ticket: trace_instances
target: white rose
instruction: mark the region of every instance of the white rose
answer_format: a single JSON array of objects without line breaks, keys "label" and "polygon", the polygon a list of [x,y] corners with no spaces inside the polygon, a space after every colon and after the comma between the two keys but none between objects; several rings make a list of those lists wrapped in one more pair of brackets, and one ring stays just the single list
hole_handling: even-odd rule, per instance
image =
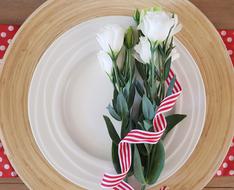
[{"label": "white rose", "polygon": [[134,49],[135,49],[136,53],[137,53],[135,57],[141,62],[146,63],[144,64],[149,63],[150,63],[151,55],[150,43],[146,37],[140,37],[140,42],[136,45]]},{"label": "white rose", "polygon": [[114,24],[112,25],[108,25],[103,28],[100,33],[97,34],[97,40],[104,52],[111,53],[111,49],[114,52],[115,56],[118,54],[121,49],[123,45],[124,39],[125,31],[121,26]]},{"label": "white rose", "polygon": [[100,51],[97,55],[98,60],[103,70],[110,76],[111,76],[113,68],[113,63],[111,57],[108,55],[109,54],[103,51]]},{"label": "white rose", "polygon": [[141,19],[141,23],[139,24],[138,29],[140,29],[146,37],[150,39],[150,41],[154,42],[159,41],[165,41],[168,36],[171,29],[172,27],[171,35],[169,36],[173,35],[179,31],[181,27],[177,27],[182,25],[178,25],[178,18],[176,14],[173,19],[171,14],[161,11],[148,11]]}]

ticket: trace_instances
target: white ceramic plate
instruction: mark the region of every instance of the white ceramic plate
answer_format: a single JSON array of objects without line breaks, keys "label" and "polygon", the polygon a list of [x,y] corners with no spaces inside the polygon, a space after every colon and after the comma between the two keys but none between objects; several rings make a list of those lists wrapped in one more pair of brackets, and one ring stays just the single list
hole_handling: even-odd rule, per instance
[{"label": "white ceramic plate", "polygon": [[[111,16],[98,18],[85,22],[74,27],[65,33],[52,43],[41,58],[34,73],[29,92],[28,105],[31,128],[37,144],[45,157],[52,166],[63,176],[74,183],[87,189],[94,190],[101,189],[99,185],[104,172],[114,172],[111,160],[111,143],[102,115],[107,114],[106,107],[111,101],[112,93],[112,86],[109,80],[100,67],[97,60],[96,55],[100,48],[97,43],[95,38],[98,31],[106,24],[115,23],[126,27],[133,24],[131,17],[117,16]],[[168,136],[164,142],[166,151],[166,162],[164,170],[159,180],[161,182],[171,176],[182,166],[192,153],[201,135],[204,124],[206,106],[204,85],[199,70],[190,54],[180,42],[176,40],[177,49],[181,56],[180,59],[173,63],[173,68],[183,88],[183,94],[179,99],[173,112],[187,114],[187,118],[176,127]]]}]

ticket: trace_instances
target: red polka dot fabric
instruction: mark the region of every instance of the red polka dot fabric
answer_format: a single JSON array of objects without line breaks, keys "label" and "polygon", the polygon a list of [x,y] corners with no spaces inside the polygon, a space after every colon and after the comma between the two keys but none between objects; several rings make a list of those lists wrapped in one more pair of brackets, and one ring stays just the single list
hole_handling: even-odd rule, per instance
[{"label": "red polka dot fabric", "polygon": [[[0,63],[1,65],[1,60],[3,57],[7,48],[11,42],[12,39],[17,31],[19,27],[18,26],[6,25],[0,25]],[[4,150],[2,145],[0,142],[0,178],[10,178],[18,176],[12,167],[4,152]]]},{"label": "red polka dot fabric", "polygon": [[[234,138],[233,138],[231,146],[228,153],[226,157],[216,174],[216,176],[234,176]],[[219,32],[227,48],[229,54],[232,60],[233,65],[234,67],[234,30],[220,30]]]},{"label": "red polka dot fabric", "polygon": [[0,25],[0,59],[2,59],[7,48],[11,42],[12,39],[19,28],[18,26],[8,25]]},{"label": "red polka dot fabric", "polygon": [[[12,39],[19,28],[19,26],[7,25],[0,25],[0,62],[3,57],[6,50]],[[233,142],[227,155],[224,161],[221,166],[217,172],[216,176],[234,176],[234,140],[233,138]],[[17,175],[6,156],[4,153],[4,149],[0,141],[0,178],[9,178],[16,177]],[[220,30],[219,32],[227,48],[229,55],[230,55],[234,66],[234,29],[233,31],[229,30]]]}]

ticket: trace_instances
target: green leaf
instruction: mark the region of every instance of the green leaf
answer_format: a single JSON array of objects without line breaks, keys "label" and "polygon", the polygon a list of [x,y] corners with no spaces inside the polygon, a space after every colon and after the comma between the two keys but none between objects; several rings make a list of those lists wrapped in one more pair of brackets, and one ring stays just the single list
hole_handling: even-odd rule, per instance
[{"label": "green leaf", "polygon": [[154,85],[150,87],[150,91],[152,99],[153,98],[155,98],[157,91],[157,85],[155,82]]},{"label": "green leaf", "polygon": [[136,129],[142,130],[146,130],[145,129],[143,125],[139,120],[136,127]]},{"label": "green leaf", "polygon": [[144,125],[144,129],[147,131],[150,131],[148,130],[152,128],[152,124],[145,120],[143,121]]},{"label": "green leaf", "polygon": [[121,131],[121,138],[123,138],[128,134],[129,130],[130,132],[129,125],[131,125],[131,124],[128,118],[123,118],[122,122]]},{"label": "green leaf", "polygon": [[136,12],[135,10],[133,18],[138,26],[140,23],[140,13],[138,9],[136,9]]},{"label": "green leaf", "polygon": [[153,147],[150,156],[150,165],[149,170],[146,177],[147,184],[151,185],[155,184],[160,176],[161,173],[164,167],[165,161],[165,153],[164,146],[160,140],[157,144],[153,145]]},{"label": "green leaf", "polygon": [[119,144],[120,140],[119,136],[114,127],[111,121],[107,116],[103,116],[108,130],[108,132],[113,142],[117,145]]},{"label": "green leaf", "polygon": [[135,87],[136,86],[132,85],[131,84],[130,91],[128,99],[128,104],[129,108],[132,107],[133,103],[134,103],[135,95]]},{"label": "green leaf", "polygon": [[159,106],[161,101],[160,100],[160,99],[156,94],[155,99],[156,106]]},{"label": "green leaf", "polygon": [[160,45],[158,45],[158,51],[162,56],[163,58],[165,55],[165,53],[163,47]]},{"label": "green leaf", "polygon": [[108,105],[107,109],[112,117],[118,121],[122,121],[121,120],[120,116],[119,116],[111,105]]},{"label": "green leaf", "polygon": [[130,91],[130,82],[128,82],[123,89],[123,94],[126,99],[128,98]]},{"label": "green leaf", "polygon": [[171,62],[172,58],[170,57],[166,62],[164,66],[164,80],[166,80],[168,78],[171,66]]},{"label": "green leaf", "polygon": [[117,110],[116,107],[117,98],[118,94],[118,90],[114,87],[113,95],[112,104],[114,109]]},{"label": "green leaf", "polygon": [[176,80],[176,76],[174,76],[171,81],[168,88],[166,95],[166,96],[170,96],[173,92],[173,90],[175,83]]},{"label": "green leaf", "polygon": [[154,107],[150,100],[144,95],[142,99],[142,111],[145,118],[145,119],[150,120],[152,120],[153,119],[155,114]]},{"label": "green leaf", "polygon": [[116,99],[117,99],[118,93],[118,91],[115,87],[113,93],[113,98]]},{"label": "green leaf", "polygon": [[137,147],[135,144],[134,149],[134,175],[138,181],[142,184],[143,184],[147,183],[145,182],[144,173],[144,169],[141,162],[141,158]]},{"label": "green leaf", "polygon": [[[132,177],[130,176],[134,175],[134,167],[133,156],[132,158],[132,162],[129,172],[127,173],[127,177]],[[134,152],[134,146],[135,145],[131,144],[131,150],[133,154]]]},{"label": "green leaf", "polygon": [[141,155],[147,156],[148,155],[148,151],[145,145],[143,144],[138,144],[137,146],[139,151]]},{"label": "green leaf", "polygon": [[112,161],[115,169],[118,174],[122,173],[121,172],[121,169],[119,161],[118,150],[118,145],[116,145],[113,141],[112,143]]},{"label": "green leaf", "polygon": [[124,43],[124,44],[126,47],[126,48],[130,49],[134,47],[134,40],[135,42],[134,37],[134,31],[132,27],[130,26],[127,30],[125,34]]},{"label": "green leaf", "polygon": [[164,139],[169,132],[180,122],[185,118],[186,118],[186,115],[178,114],[173,114],[175,115],[171,115],[166,117],[167,125],[166,129],[162,138]]},{"label": "green leaf", "polygon": [[149,83],[146,81],[144,81],[144,85],[146,93],[146,94],[148,97],[151,96],[150,87]]},{"label": "green leaf", "polygon": [[116,108],[119,115],[121,115],[121,117],[122,119],[128,117],[129,112],[128,107],[127,101],[126,101],[125,97],[124,97],[122,92],[120,92],[117,97],[117,101]]},{"label": "green leaf", "polygon": [[139,95],[142,97],[143,96],[145,92],[144,93],[144,89],[140,82],[137,80],[135,82],[135,86]]},{"label": "green leaf", "polygon": [[144,64],[137,61],[136,60],[136,64],[135,64],[139,74],[140,74],[141,78],[145,81],[147,80],[147,75],[145,69],[146,66]]},{"label": "green leaf", "polygon": [[173,48],[173,44],[170,44],[170,47],[167,49],[166,54],[167,57],[171,56],[171,53],[174,47]]}]

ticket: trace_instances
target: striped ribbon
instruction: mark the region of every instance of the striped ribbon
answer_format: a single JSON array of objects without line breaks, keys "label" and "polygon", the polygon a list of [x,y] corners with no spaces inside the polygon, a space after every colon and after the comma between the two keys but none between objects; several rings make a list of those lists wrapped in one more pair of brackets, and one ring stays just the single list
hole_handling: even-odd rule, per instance
[{"label": "striped ribbon", "polygon": [[164,186],[159,189],[161,190],[168,190],[170,189],[166,186]]},{"label": "striped ribbon", "polygon": [[[118,146],[118,153],[121,169],[121,174],[112,175],[105,173],[101,183],[102,188],[107,188],[117,190],[135,190],[131,186],[124,181],[129,170],[131,166],[132,159],[131,148],[131,144],[144,144],[142,143],[150,144],[154,144],[158,143],[162,136],[167,126],[167,123],[164,115],[163,114],[170,111],[174,106],[178,98],[182,91],[182,89],[178,81],[175,79],[175,84],[171,95],[162,100],[159,106],[153,121],[154,132],[151,132],[140,130],[135,129],[129,132],[121,141]],[[175,75],[173,71],[170,70],[168,80],[167,78],[166,82],[168,86]],[[159,190],[164,190],[167,188],[163,187]]]}]

